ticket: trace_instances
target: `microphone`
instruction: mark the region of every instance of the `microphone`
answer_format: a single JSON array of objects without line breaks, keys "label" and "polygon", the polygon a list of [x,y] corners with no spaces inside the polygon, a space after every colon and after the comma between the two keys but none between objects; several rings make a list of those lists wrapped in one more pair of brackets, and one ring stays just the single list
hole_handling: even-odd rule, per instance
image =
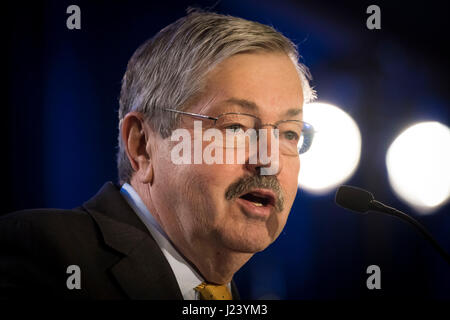
[{"label": "microphone", "polygon": [[343,185],[338,188],[335,197],[336,204],[346,209],[348,209],[358,213],[366,214],[370,211],[374,211],[391,215],[399,218],[413,225],[431,244],[435,248],[448,264],[450,264],[450,257],[431,235],[418,221],[406,214],[394,208],[388,206],[375,199],[372,193],[363,189],[352,186]]}]

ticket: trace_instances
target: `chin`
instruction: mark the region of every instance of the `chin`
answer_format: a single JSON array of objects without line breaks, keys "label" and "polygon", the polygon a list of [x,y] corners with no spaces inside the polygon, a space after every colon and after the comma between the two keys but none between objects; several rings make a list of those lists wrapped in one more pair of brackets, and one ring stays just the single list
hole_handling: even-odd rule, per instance
[{"label": "chin", "polygon": [[239,227],[235,226],[231,229],[221,231],[219,236],[219,240],[224,246],[233,251],[244,253],[248,253],[253,254],[262,251],[268,247],[274,240],[274,236],[271,236],[266,227],[264,223],[263,225],[259,226],[253,226]]}]

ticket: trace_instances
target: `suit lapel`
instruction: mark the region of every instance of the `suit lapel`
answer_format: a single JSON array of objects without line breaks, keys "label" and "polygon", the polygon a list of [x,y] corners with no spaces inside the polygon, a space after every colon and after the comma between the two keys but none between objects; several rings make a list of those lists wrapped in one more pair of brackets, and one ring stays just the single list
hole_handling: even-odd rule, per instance
[{"label": "suit lapel", "polygon": [[100,229],[105,244],[123,254],[123,258],[111,268],[111,272],[124,292],[132,299],[183,299],[178,284],[171,268],[156,242],[120,193],[117,186],[108,181],[93,198],[83,204],[83,206],[95,220]]}]

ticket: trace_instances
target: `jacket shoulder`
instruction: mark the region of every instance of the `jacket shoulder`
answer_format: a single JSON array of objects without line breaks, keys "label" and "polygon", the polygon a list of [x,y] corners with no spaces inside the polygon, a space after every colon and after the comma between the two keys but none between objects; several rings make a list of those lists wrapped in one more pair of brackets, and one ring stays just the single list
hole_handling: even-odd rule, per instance
[{"label": "jacket shoulder", "polygon": [[54,247],[72,246],[81,241],[85,241],[92,237],[96,238],[95,223],[89,214],[80,207],[72,209],[38,209],[24,210],[6,214],[0,217],[0,248],[3,252],[8,251],[14,251],[21,249],[37,254],[38,245],[48,244]]},{"label": "jacket shoulder", "polygon": [[70,210],[58,209],[36,209],[13,212],[0,217],[0,297],[17,298],[25,296],[36,297],[42,296],[58,297],[60,292],[61,284],[65,284],[66,268],[73,261],[85,261],[84,255],[78,248],[83,247],[90,251],[97,249],[99,242],[98,235],[95,231],[94,222],[88,213],[79,208]]},{"label": "jacket shoulder", "polygon": [[30,222],[37,219],[41,220],[47,220],[63,218],[68,217],[72,218],[77,217],[79,218],[87,214],[85,210],[81,207],[76,207],[78,208],[70,209],[46,208],[29,209],[17,211],[5,214],[0,216],[0,223],[7,223],[16,220],[21,220]]}]

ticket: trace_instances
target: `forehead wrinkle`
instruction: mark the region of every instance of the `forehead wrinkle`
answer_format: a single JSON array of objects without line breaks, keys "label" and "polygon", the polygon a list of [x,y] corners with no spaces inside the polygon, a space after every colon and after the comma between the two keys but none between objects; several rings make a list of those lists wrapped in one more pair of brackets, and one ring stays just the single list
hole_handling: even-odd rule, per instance
[{"label": "forehead wrinkle", "polygon": [[260,108],[255,102],[244,99],[241,99],[232,97],[224,101],[224,104],[230,104],[239,106],[244,109],[248,111],[257,112],[257,114]]},{"label": "forehead wrinkle", "polygon": [[[203,114],[207,114],[211,116],[217,116],[224,113],[231,112],[240,112],[240,110],[236,110],[225,108],[223,107],[230,106],[245,109],[246,113],[253,114],[258,117],[259,111],[261,107],[256,103],[250,100],[245,99],[241,98],[232,97],[222,101],[215,103],[219,95],[218,93],[209,99],[207,103],[202,105],[200,109],[196,111],[196,113]],[[300,106],[299,108],[291,108],[284,112],[282,118],[278,120],[288,120],[284,117],[291,118],[303,114],[303,110]]]},{"label": "forehead wrinkle", "polygon": [[217,98],[218,94],[215,95],[211,97],[210,98],[207,103],[203,104],[198,112],[199,113],[203,113],[205,109],[209,109],[207,108],[214,105],[213,104]]},{"label": "forehead wrinkle", "polygon": [[[259,114],[259,106],[254,102],[248,100],[236,98],[233,97],[223,101],[216,102],[218,94],[200,109],[199,113],[207,113],[211,115],[217,115],[228,112],[240,112],[239,108],[240,109],[245,109],[244,111],[251,114],[254,113]],[[234,110],[238,107],[239,109]]]},{"label": "forehead wrinkle", "polygon": [[[223,103],[227,105],[236,105],[248,111],[256,112],[257,114],[260,109],[260,108],[257,103],[244,99],[234,98],[230,98],[226,100]],[[302,115],[304,109],[300,108],[291,108],[284,113],[284,116],[289,117],[294,117],[298,115]]]},{"label": "forehead wrinkle", "polygon": [[290,109],[285,112],[285,116],[289,117],[293,117],[298,115],[302,115],[303,113],[303,109],[299,108],[292,108],[294,109]]}]

